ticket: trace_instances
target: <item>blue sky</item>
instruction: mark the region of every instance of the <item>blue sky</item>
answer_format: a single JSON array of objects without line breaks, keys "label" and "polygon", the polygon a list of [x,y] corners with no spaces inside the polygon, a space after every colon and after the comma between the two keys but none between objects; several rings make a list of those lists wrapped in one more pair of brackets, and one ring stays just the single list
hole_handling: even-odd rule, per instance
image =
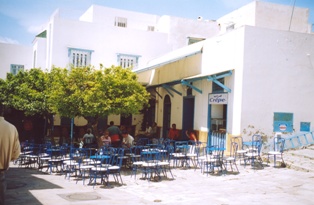
[{"label": "blue sky", "polygon": [[[252,0],[0,0],[0,42],[11,43],[26,45],[31,45],[34,38],[41,30],[42,26],[46,23],[53,12],[59,8],[65,11],[71,11],[71,13],[81,14],[93,4],[101,5],[114,8],[159,15],[168,15],[195,19],[199,16],[201,16],[205,19],[214,20],[242,6],[252,2]],[[309,23],[314,24],[314,0],[261,0],[276,3],[293,6],[294,2],[297,7],[301,7],[310,8],[310,16]]]}]

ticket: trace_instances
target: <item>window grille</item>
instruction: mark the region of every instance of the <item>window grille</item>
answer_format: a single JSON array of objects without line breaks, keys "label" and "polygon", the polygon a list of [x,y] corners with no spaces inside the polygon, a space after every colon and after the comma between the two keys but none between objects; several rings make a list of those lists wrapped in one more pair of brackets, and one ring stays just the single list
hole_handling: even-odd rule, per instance
[{"label": "window grille", "polygon": [[10,72],[14,75],[16,75],[20,70],[23,71],[24,71],[24,65],[12,64],[10,66]]},{"label": "window grille", "polygon": [[90,51],[86,51],[77,49],[70,49],[70,63],[75,67],[84,67],[89,65],[91,60],[91,53]]},{"label": "window grille", "polygon": [[114,25],[118,27],[127,27],[127,18],[119,17],[115,17],[115,24]]},{"label": "window grille", "polygon": [[134,55],[122,54],[118,54],[118,65],[123,68],[127,68],[136,69],[138,66],[138,60],[139,56]]},{"label": "window grille", "polygon": [[148,26],[148,31],[154,31],[155,30],[154,26]]}]

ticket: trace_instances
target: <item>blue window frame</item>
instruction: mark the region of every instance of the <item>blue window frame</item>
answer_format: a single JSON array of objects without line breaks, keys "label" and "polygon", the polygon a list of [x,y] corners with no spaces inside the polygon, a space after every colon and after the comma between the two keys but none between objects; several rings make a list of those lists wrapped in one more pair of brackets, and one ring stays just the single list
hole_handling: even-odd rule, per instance
[{"label": "blue window frame", "polygon": [[287,113],[279,112],[275,112],[274,114],[273,127],[273,131],[276,132],[293,132],[293,113]]},{"label": "blue window frame", "polygon": [[12,64],[10,66],[10,73],[13,73],[11,74],[16,75],[20,70],[23,71],[24,71],[24,65]]},{"label": "blue window frame", "polygon": [[310,127],[311,123],[309,122],[300,122],[300,131],[305,132],[309,132],[310,130],[310,129],[311,125]]}]

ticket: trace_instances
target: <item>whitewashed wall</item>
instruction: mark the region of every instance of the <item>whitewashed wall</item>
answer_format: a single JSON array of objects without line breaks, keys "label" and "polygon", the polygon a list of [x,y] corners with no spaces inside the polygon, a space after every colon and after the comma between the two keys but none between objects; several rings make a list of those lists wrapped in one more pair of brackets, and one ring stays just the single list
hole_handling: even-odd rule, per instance
[{"label": "whitewashed wall", "polygon": [[[237,28],[246,25],[254,26],[273,29],[280,30],[291,30],[289,31],[308,33],[311,31],[311,26],[308,21],[309,13],[309,9],[297,7],[293,8],[292,6],[283,5],[260,1],[254,1],[218,19],[217,22],[220,24],[222,33],[226,32],[228,26],[234,24],[234,28]],[[292,20],[290,19],[292,15]]]},{"label": "whitewashed wall", "polygon": [[314,63],[314,36],[310,34],[306,34],[249,27],[245,28],[245,53],[243,78],[242,127],[244,129],[251,125],[260,130],[268,135],[272,135],[273,115],[274,112],[290,112],[294,114],[294,128],[296,133],[300,132],[300,122],[311,122],[312,131],[314,127],[314,114],[313,110],[314,92]]},{"label": "whitewashed wall", "polygon": [[[46,67],[46,59],[47,43],[47,39],[45,38],[39,38],[37,37],[34,42],[33,45],[33,61],[36,61],[34,62],[33,63],[33,67],[38,68],[42,68],[44,70]],[[35,53],[36,53],[36,57],[34,58]]]},{"label": "whitewashed wall", "polygon": [[26,70],[32,68],[32,47],[30,46],[25,46],[13,44],[0,43],[0,78],[5,79],[8,72],[9,74],[10,72],[10,65],[13,64],[24,65],[24,69]]}]

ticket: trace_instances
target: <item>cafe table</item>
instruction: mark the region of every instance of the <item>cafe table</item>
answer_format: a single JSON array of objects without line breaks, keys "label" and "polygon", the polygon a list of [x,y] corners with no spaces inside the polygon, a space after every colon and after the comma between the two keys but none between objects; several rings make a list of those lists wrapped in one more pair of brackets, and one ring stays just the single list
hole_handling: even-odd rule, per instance
[{"label": "cafe table", "polygon": [[95,161],[101,161],[102,163],[106,160],[109,160],[110,158],[110,156],[108,155],[91,155],[90,158],[91,159]]}]

